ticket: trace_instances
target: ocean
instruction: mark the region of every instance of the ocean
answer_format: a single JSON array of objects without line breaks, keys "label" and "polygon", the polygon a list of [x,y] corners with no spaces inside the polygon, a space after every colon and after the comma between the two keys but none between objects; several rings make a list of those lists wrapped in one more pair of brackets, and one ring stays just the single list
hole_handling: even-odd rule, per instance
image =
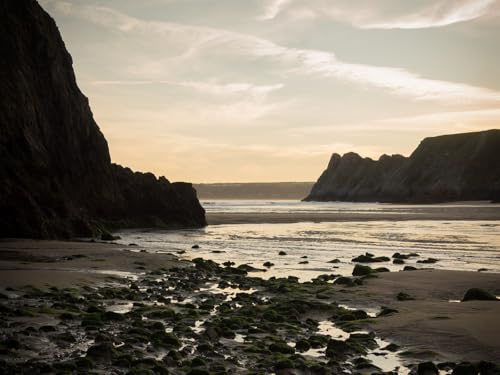
[{"label": "ocean", "polygon": [[[290,223],[248,223],[211,225],[200,229],[178,230],[125,230],[117,233],[122,239],[118,242],[124,245],[134,243],[147,248],[151,252],[173,253],[182,258],[189,259],[200,257],[222,263],[232,260],[236,265],[247,264],[266,271],[250,273],[263,278],[295,276],[305,282],[322,274],[350,275],[353,268],[352,258],[367,253],[392,258],[394,253],[416,253],[420,256],[407,259],[404,264],[394,264],[390,261],[370,264],[374,267],[385,267],[393,271],[401,270],[406,266],[425,268],[495,272],[500,272],[500,221],[460,220],[382,220],[384,214],[405,214],[433,210],[461,210],[466,218],[469,212],[500,206],[480,203],[463,203],[432,205],[403,205],[368,203],[315,202],[255,200],[214,200],[202,202],[208,214],[283,214],[287,215],[325,213],[360,213],[374,215],[369,221],[344,221],[322,222],[305,221]],[[420,263],[429,258],[437,259],[435,263]],[[269,268],[263,266],[264,261],[275,265]]]}]

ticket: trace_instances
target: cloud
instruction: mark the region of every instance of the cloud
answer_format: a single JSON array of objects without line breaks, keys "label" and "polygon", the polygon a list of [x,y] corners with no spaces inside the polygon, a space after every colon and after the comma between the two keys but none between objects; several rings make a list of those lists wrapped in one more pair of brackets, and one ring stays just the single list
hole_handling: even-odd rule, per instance
[{"label": "cloud", "polygon": [[491,14],[491,11],[497,9],[498,0],[444,0],[434,1],[432,4],[415,9],[415,3],[406,5],[406,10],[405,14],[391,15],[392,7],[390,2],[384,6],[383,2],[361,1],[354,3],[345,3],[341,1],[333,2],[322,0],[313,0],[306,2],[295,1],[281,2],[274,0],[270,0],[264,14],[270,17],[260,17],[264,20],[274,19],[282,12],[286,12],[293,18],[301,18],[308,19],[323,16],[342,22],[346,22],[357,28],[366,29],[418,29],[442,27],[462,22],[471,21]]},{"label": "cloud", "polygon": [[121,85],[146,85],[155,83],[154,81],[150,80],[97,80],[88,82],[90,85],[97,86]]},{"label": "cloud", "polygon": [[215,95],[224,95],[247,94],[255,98],[265,98],[269,93],[283,88],[284,84],[264,85],[257,85],[249,83],[234,83],[220,84],[212,80],[208,82],[200,82],[190,81],[180,82],[162,81],[162,82],[194,89],[203,92]]},{"label": "cloud", "polygon": [[466,0],[458,1],[444,1],[438,2],[424,9],[411,14],[383,21],[364,24],[358,26],[366,29],[415,29],[441,27],[463,22],[474,20],[488,14],[488,12],[498,0]]},{"label": "cloud", "polygon": [[264,13],[260,16],[257,18],[260,20],[271,20],[275,18],[282,10],[284,8],[292,1],[290,0],[271,0],[267,5],[265,8]]},{"label": "cloud", "polygon": [[238,94],[247,94],[252,97],[257,98],[264,98],[270,93],[284,87],[284,84],[262,85],[257,85],[250,83],[218,83],[214,80],[204,81],[182,81],[160,80],[96,80],[87,82],[91,85],[96,86],[123,85],[143,85],[164,84],[188,88],[218,96],[224,96]]},{"label": "cloud", "polygon": [[[169,22],[144,20],[123,14],[113,9],[95,6],[82,6],[77,9],[73,7],[72,12],[93,22],[126,34],[137,33],[144,34],[144,38],[154,35],[159,37],[165,47],[171,43],[184,48],[185,52],[180,54],[183,65],[189,65],[186,61],[186,53],[193,59],[192,64],[204,62],[204,56],[216,53],[219,57],[223,54],[227,54],[266,59],[278,64],[280,71],[293,74],[314,75],[321,77],[328,77],[343,81],[350,82],[366,88],[372,87],[385,90],[393,94],[409,97],[418,100],[430,100],[452,104],[485,103],[500,102],[500,93],[486,88],[477,87],[465,84],[426,78],[402,69],[351,63],[339,60],[333,52],[288,47],[277,44],[269,40],[228,30]],[[136,73],[142,74],[141,78],[152,78],[148,75],[156,74],[160,79],[163,72],[168,75],[169,66],[164,66],[161,61],[147,61],[145,66],[136,68]],[[227,92],[233,90],[241,90],[243,86],[219,86],[213,84],[187,83],[183,85],[214,92]],[[259,88],[251,88],[254,92]]]},{"label": "cloud", "polygon": [[346,134],[376,132],[401,133],[424,133],[428,135],[435,134],[445,134],[483,130],[489,128],[497,128],[500,121],[500,109],[494,108],[489,109],[466,111],[451,111],[385,118],[375,120],[352,123],[336,123],[328,125],[312,126],[302,127],[293,129],[293,133],[300,137],[305,135],[318,134],[329,137],[333,134]]}]

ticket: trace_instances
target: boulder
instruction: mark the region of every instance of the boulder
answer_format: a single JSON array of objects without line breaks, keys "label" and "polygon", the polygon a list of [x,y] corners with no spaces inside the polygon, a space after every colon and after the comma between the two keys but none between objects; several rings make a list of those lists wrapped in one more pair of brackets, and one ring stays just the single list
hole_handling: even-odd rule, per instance
[{"label": "boulder", "polygon": [[498,298],[494,295],[490,293],[489,292],[479,288],[472,288],[468,290],[467,291],[462,300],[463,301],[479,300],[486,301],[498,301]]}]

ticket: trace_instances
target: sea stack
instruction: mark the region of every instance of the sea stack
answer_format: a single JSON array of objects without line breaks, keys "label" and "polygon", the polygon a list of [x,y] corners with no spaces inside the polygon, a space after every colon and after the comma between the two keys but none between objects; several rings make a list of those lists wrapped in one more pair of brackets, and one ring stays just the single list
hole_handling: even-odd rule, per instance
[{"label": "sea stack", "polygon": [[393,202],[430,203],[479,200],[496,201],[500,200],[500,129],[486,131],[448,135],[425,138],[409,158],[399,155],[383,156],[377,161],[367,158],[363,158],[354,153],[348,153],[342,156],[334,153],[328,166],[313,187],[310,193],[304,200],[309,201]]},{"label": "sea stack", "polygon": [[0,0],[0,47],[2,54],[0,67],[0,237],[56,238],[78,236],[90,236],[107,226],[126,226],[197,227],[206,225],[205,214],[191,185],[186,183],[171,183],[164,177],[156,178],[152,173],[140,173],[111,163],[107,142],[93,118],[88,99],[80,91],[76,83],[71,56],[67,51],[54,20],[33,0]]}]

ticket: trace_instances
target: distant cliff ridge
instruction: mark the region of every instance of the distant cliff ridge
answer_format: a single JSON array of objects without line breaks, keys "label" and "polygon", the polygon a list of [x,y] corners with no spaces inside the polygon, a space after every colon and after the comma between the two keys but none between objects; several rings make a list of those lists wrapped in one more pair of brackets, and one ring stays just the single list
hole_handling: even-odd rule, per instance
[{"label": "distant cliff ridge", "polygon": [[431,203],[468,200],[489,200],[498,201],[500,197],[500,129],[479,132],[447,135],[425,138],[409,158],[399,155],[383,156],[377,161],[351,153],[343,155],[333,154],[327,168],[320,177],[305,200],[310,201],[338,201]]},{"label": "distant cliff ridge", "polygon": [[67,51],[54,21],[34,0],[0,0],[0,48],[2,56],[0,64],[0,237],[34,237],[51,238],[90,235],[104,225],[150,226],[202,226],[206,224],[203,208],[199,204],[195,191],[190,184],[176,184],[148,173],[138,173],[111,163],[107,143],[94,120],[87,99],[78,88],[72,67],[72,59]]},{"label": "distant cliff ridge", "polygon": [[252,200],[267,199],[279,200],[288,199],[299,200],[303,198],[311,189],[313,182],[273,182],[269,183],[219,183],[197,184],[194,185],[200,199],[248,199]]}]

